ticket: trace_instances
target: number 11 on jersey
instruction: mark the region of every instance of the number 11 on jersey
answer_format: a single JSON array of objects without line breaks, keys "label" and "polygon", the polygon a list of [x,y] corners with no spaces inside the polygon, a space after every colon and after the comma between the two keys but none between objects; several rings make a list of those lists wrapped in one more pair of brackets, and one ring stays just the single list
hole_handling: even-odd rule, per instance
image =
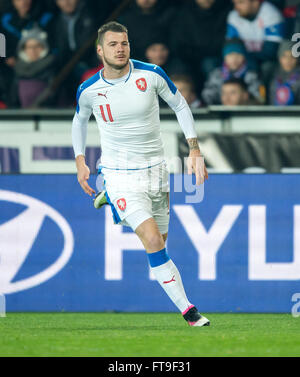
[{"label": "number 11 on jersey", "polygon": [[100,107],[100,108],[102,119],[105,121],[103,122],[107,122],[107,116],[108,116],[109,121],[112,122],[114,121],[112,115],[111,111],[110,106],[109,104],[104,105],[106,106],[106,111],[107,115],[105,113],[105,109],[103,105],[98,106]]}]

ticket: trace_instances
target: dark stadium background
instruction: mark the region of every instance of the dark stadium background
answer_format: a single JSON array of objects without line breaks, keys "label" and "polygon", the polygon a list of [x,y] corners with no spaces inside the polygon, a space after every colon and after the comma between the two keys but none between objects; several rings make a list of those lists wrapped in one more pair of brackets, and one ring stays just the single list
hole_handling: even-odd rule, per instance
[{"label": "dark stadium background", "polygon": [[[58,0],[14,0],[27,9],[21,16],[12,0],[0,0],[0,30],[6,41],[5,56],[0,56],[0,317],[5,302],[7,317],[0,320],[0,328],[4,335],[0,356],[22,355],[37,356],[59,355],[70,356],[206,356],[278,356],[299,356],[299,335],[300,263],[300,70],[298,57],[291,72],[284,71],[279,60],[286,53],[297,50],[300,37],[300,0],[267,0],[283,20],[279,43],[267,44],[266,55],[247,50],[247,43],[237,38],[228,38],[228,16],[235,9],[232,0],[78,0],[75,11],[68,14],[61,11]],[[204,202],[194,203],[190,188],[183,184],[181,192],[171,191],[171,216],[168,251],[181,268],[186,289],[216,326],[204,330],[202,339],[186,329],[178,330],[184,323],[150,274],[142,247],[128,228],[113,226],[108,207],[96,212],[90,198],[83,193],[77,181],[71,137],[71,128],[78,85],[99,71],[103,66],[96,56],[97,29],[111,19],[128,27],[132,58],[161,65],[184,95],[192,110],[200,147],[208,168],[209,180],[204,184]],[[175,180],[184,178],[188,147],[173,112],[161,101],[161,130],[173,189]],[[92,173],[90,184],[96,188],[97,162],[101,155],[98,131],[93,116],[90,121],[86,157]],[[44,53],[33,61],[24,59],[28,35],[36,40]],[[237,51],[244,56],[243,66],[233,74],[224,62],[226,54]],[[226,99],[221,93],[227,84],[238,88],[239,97]],[[208,258],[207,250],[216,252],[216,258]]]}]

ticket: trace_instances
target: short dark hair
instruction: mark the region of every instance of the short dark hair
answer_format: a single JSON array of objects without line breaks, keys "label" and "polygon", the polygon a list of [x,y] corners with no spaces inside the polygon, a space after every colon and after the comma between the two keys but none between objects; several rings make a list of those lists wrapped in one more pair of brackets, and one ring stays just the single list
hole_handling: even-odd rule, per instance
[{"label": "short dark hair", "polygon": [[125,32],[128,36],[128,31],[126,27],[123,25],[115,21],[111,21],[101,26],[98,31],[98,39],[97,43],[101,45],[103,44],[103,41],[105,33],[108,31],[116,32],[121,33]]},{"label": "short dark hair", "polygon": [[243,91],[247,92],[248,90],[248,89],[247,85],[243,79],[239,78],[237,78],[233,77],[223,82],[223,85],[230,84],[234,85],[238,85]]}]

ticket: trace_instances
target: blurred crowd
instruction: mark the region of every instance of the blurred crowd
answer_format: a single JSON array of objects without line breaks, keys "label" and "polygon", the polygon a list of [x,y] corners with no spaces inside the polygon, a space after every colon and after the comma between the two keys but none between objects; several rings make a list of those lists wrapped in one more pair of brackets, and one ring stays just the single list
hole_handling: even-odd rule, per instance
[{"label": "blurred crowd", "polygon": [[122,8],[123,0],[0,0],[0,32],[6,37],[6,57],[0,58],[0,108],[25,108],[48,107],[62,108],[74,106],[77,86],[101,69],[102,64],[96,54],[97,29],[110,18],[128,27],[132,58],[159,65],[166,71],[192,108],[210,105],[273,105],[277,106],[300,105],[300,70],[298,56],[300,49],[292,38],[295,33],[300,33],[300,0],[133,0]]}]

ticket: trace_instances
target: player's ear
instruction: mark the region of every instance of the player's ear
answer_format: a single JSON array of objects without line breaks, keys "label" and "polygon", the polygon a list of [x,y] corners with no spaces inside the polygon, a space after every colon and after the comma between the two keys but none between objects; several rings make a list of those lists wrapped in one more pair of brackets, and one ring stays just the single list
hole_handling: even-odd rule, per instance
[{"label": "player's ear", "polygon": [[97,46],[97,54],[102,58],[103,57],[103,53],[101,45],[98,43]]}]

